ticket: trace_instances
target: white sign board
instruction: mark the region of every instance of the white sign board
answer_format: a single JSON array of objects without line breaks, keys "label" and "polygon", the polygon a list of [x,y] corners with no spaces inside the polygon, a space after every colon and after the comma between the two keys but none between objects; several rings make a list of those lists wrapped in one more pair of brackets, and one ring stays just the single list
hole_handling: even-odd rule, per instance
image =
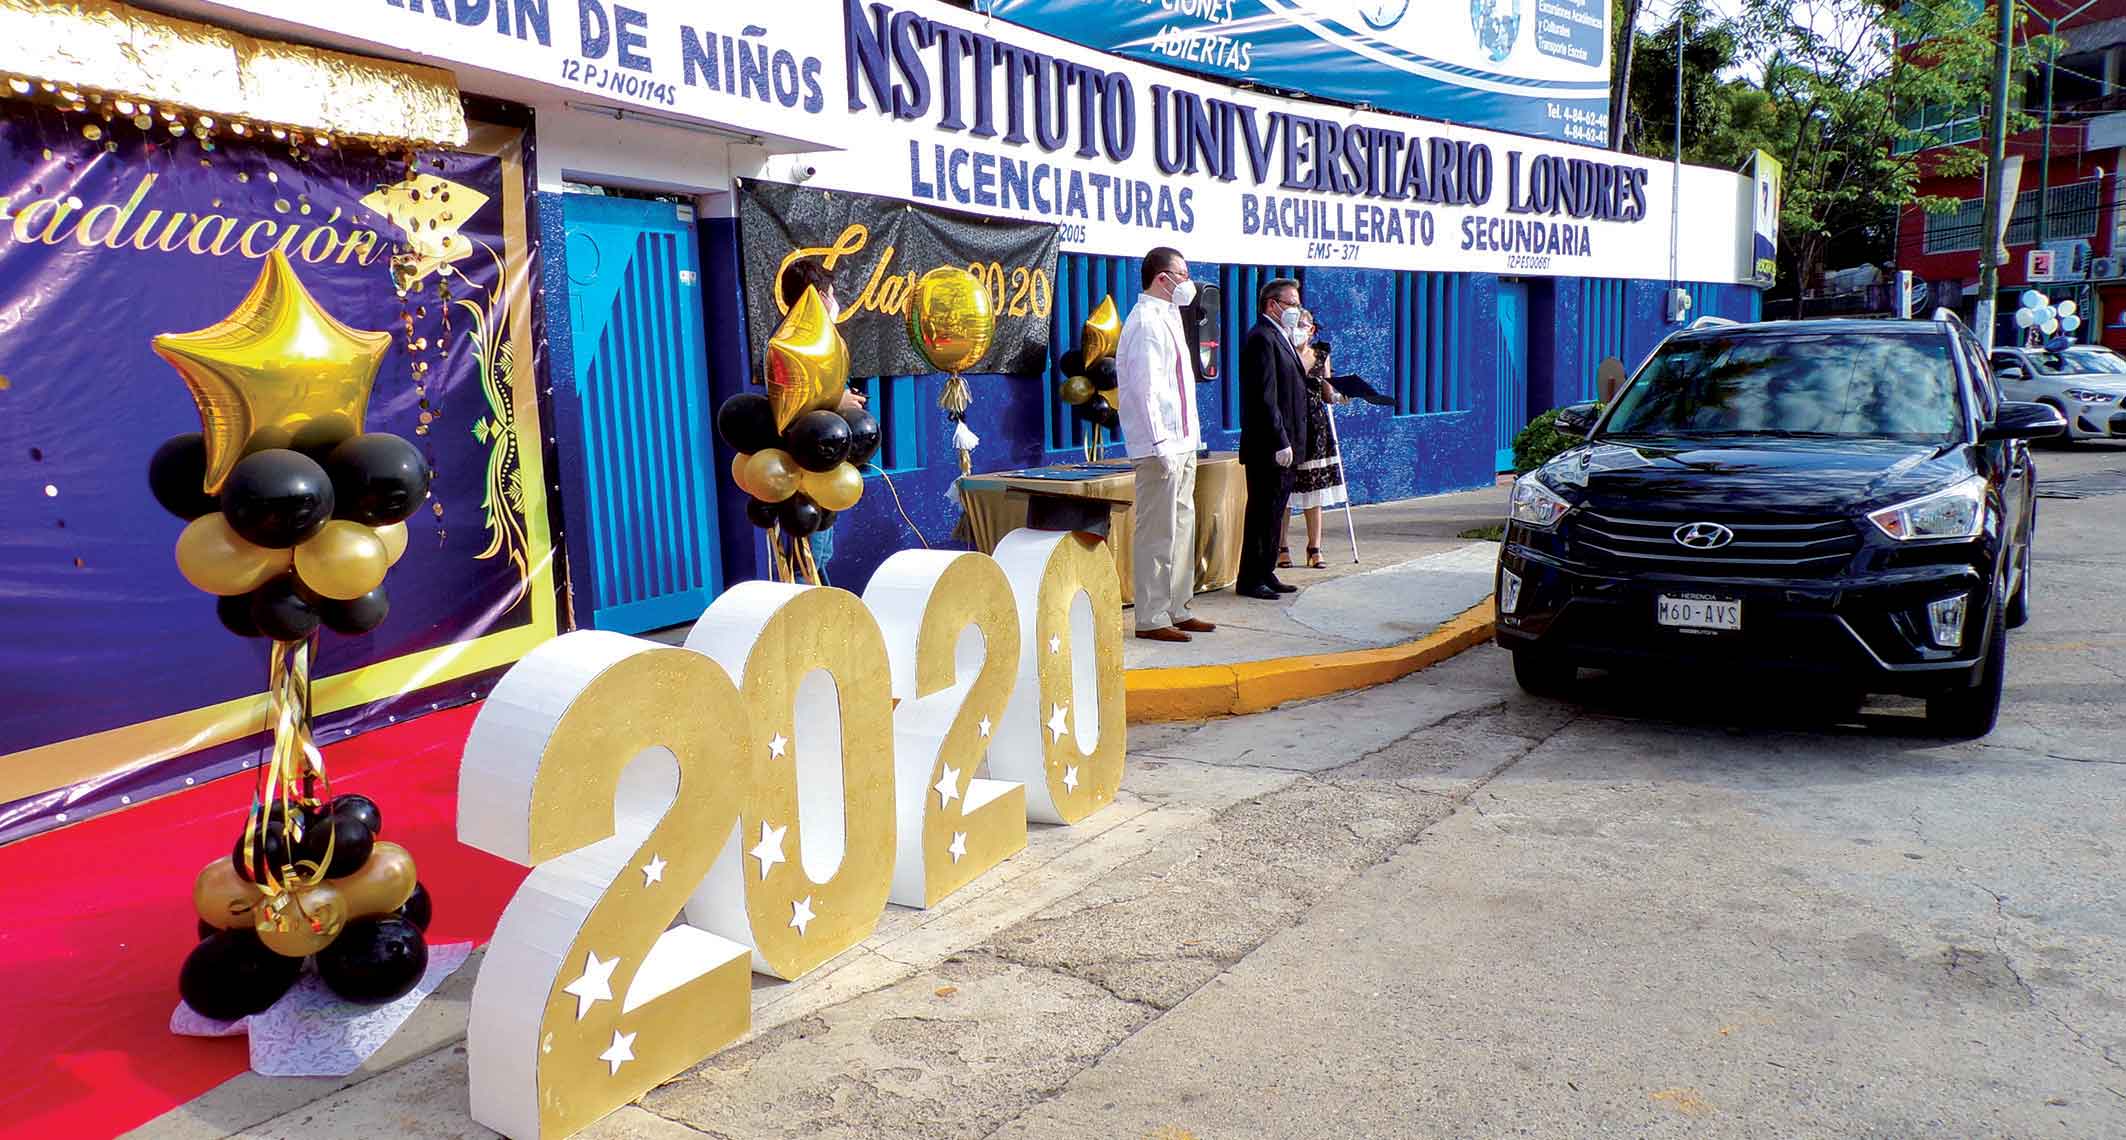
[{"label": "white sign board", "polygon": [[[845,152],[810,157],[815,184],[907,198],[974,212],[1056,223],[1067,250],[1124,256],[1171,244],[1197,261],[1668,279],[1672,166],[1590,147],[1259,95],[1109,55],[930,0],[839,0],[835,19],[847,29],[847,112],[857,119]],[[1684,168],[1680,271],[1684,280],[1733,283],[1750,280],[1749,179],[1726,171]]]},{"label": "white sign board", "polygon": [[839,9],[828,3],[709,4],[691,0],[323,0],[213,0],[186,7],[232,11],[325,32],[388,54],[451,68],[475,68],[555,90],[585,104],[726,126],[741,131],[833,146],[844,100]]},{"label": "white sign board", "polygon": [[2026,254],[2026,279],[2032,281],[2052,281],[2055,276],[2056,255],[2053,250],[2033,249]]}]

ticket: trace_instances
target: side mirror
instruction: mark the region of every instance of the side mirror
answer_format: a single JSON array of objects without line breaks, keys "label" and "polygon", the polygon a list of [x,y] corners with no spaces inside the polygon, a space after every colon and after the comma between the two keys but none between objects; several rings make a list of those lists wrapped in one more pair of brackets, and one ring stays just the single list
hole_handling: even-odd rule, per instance
[{"label": "side mirror", "polygon": [[1981,432],[1981,443],[2008,440],[2030,440],[2057,436],[2065,432],[2067,424],[2059,411],[2046,404],[2026,402],[2006,401],[2000,404],[1992,421]]},{"label": "side mirror", "polygon": [[1594,402],[1581,402],[1558,409],[1552,425],[1560,432],[1576,436],[1584,437],[1592,431],[1600,417],[1601,404]]},{"label": "side mirror", "polygon": [[1996,379],[2002,381],[2015,380],[2019,381],[2027,378],[2025,372],[2020,366],[2008,365],[1996,369],[1994,374]]}]

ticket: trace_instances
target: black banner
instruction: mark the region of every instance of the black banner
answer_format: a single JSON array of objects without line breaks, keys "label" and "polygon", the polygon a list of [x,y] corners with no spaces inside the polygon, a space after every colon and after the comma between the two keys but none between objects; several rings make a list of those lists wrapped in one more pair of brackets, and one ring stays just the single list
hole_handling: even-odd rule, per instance
[{"label": "black banner", "polygon": [[996,317],[995,337],[985,357],[967,372],[1033,374],[1046,370],[1058,251],[1058,230],[1054,225],[989,218],[926,207],[895,199],[752,180],[737,180],[737,198],[741,268],[755,377],[759,378],[768,340],[785,312],[777,283],[784,266],[801,257],[817,257],[833,272],[840,309],[839,329],[849,348],[851,377],[915,374],[935,371],[910,344],[904,327],[908,295],[921,274],[945,265],[966,268],[987,284]]}]

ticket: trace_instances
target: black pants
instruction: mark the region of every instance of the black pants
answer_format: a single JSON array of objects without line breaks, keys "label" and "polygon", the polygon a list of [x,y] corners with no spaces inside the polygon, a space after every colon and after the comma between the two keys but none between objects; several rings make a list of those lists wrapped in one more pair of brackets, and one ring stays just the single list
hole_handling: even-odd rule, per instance
[{"label": "black pants", "polygon": [[1275,580],[1276,553],[1285,527],[1293,485],[1292,469],[1277,466],[1272,459],[1244,463],[1248,496],[1244,521],[1243,539],[1237,587],[1266,586]]}]

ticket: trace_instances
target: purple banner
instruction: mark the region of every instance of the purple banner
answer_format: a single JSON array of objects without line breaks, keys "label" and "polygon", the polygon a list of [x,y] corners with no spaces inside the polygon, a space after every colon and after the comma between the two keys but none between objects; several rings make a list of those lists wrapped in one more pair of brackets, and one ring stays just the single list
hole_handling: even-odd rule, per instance
[{"label": "purple banner", "polygon": [[431,500],[409,521],[409,548],[386,580],[392,611],[379,628],[355,638],[322,632],[315,669],[319,738],[330,742],[385,716],[428,708],[517,657],[555,630],[533,324],[534,244],[528,236],[528,138],[516,129],[479,126],[466,152],[401,155],[237,137],[172,137],[164,123],[11,105],[0,125],[0,511],[0,814],[0,841],[246,766],[258,747],[267,644],[225,632],[210,598],[179,576],[172,548],[184,524],[159,508],[146,486],[146,462],[163,440],[201,427],[186,385],[149,347],[156,333],[197,331],[225,318],[251,288],[268,253],[282,249],[315,300],[345,325],[394,334],[370,398],[366,427],[416,441],[436,471]]}]

